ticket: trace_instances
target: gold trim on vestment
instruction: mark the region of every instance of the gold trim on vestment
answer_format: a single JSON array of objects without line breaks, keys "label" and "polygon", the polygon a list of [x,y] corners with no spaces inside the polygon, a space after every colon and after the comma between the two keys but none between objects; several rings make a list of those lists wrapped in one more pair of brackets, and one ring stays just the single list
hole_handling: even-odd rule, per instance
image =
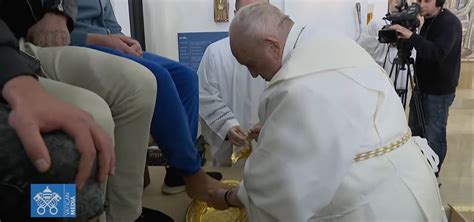
[{"label": "gold trim on vestment", "polygon": [[358,154],[355,156],[354,161],[356,162],[369,159],[375,157],[380,156],[386,153],[388,153],[400,147],[406,143],[411,137],[411,131],[409,130],[406,134],[394,142],[391,143],[385,146],[378,148],[374,150]]}]

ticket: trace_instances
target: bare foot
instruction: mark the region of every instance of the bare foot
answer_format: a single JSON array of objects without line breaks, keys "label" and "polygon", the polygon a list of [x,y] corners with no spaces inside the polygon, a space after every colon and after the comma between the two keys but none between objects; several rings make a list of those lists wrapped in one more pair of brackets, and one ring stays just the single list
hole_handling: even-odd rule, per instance
[{"label": "bare foot", "polygon": [[209,176],[201,169],[196,173],[192,175],[183,177],[186,184],[186,191],[188,196],[193,199],[205,202],[210,202],[212,197],[209,192],[211,190],[225,189],[229,189],[231,186],[225,184],[219,181],[214,179]]}]

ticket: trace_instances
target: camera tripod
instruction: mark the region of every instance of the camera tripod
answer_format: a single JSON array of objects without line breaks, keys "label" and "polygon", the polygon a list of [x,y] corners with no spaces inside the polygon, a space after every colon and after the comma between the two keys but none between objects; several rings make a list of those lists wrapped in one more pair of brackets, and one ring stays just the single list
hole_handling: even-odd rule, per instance
[{"label": "camera tripod", "polygon": [[[410,85],[412,92],[412,98],[414,101],[415,109],[418,122],[422,135],[417,136],[426,137],[425,124],[423,110],[420,97],[419,88],[417,84],[417,79],[414,68],[415,66],[414,60],[411,56],[411,49],[405,49],[401,47],[397,47],[398,49],[397,55],[392,64],[389,75],[390,79],[394,74],[394,86],[397,94],[400,96],[404,109],[406,109],[408,98],[408,90]],[[403,71],[406,70],[406,80],[404,84],[404,88],[398,88],[397,85],[398,80],[401,74],[400,71]]]}]

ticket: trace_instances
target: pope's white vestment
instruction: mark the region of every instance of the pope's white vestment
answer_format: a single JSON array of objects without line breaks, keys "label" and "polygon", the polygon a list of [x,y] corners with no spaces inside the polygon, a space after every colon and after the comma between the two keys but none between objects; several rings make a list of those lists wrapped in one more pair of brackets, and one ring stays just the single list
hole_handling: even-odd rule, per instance
[{"label": "pope's white vestment", "polygon": [[200,94],[200,112],[202,132],[204,136],[209,143],[212,156],[214,161],[214,165],[221,166],[231,165],[230,159],[232,152],[232,145],[229,141],[225,139],[228,132],[231,127],[240,125],[245,132],[259,122],[258,115],[258,104],[261,96],[266,85],[265,81],[260,77],[253,79],[245,66],[239,64],[231,52],[229,38],[225,38],[208,46],[202,59],[198,70]]},{"label": "pope's white vestment", "polygon": [[250,219],[254,222],[355,221],[365,222],[376,221],[445,221],[437,183],[431,168],[421,151],[421,146],[426,144],[421,138],[411,138],[401,146],[380,156],[358,161],[353,160],[356,155],[383,147],[402,138],[409,130],[401,103],[385,73],[364,50],[351,39],[317,31],[312,32],[296,25],[292,29],[285,45],[283,65],[270,82],[259,105],[259,115],[263,126],[257,145],[245,165],[244,174],[238,193],[239,198],[245,206]]}]

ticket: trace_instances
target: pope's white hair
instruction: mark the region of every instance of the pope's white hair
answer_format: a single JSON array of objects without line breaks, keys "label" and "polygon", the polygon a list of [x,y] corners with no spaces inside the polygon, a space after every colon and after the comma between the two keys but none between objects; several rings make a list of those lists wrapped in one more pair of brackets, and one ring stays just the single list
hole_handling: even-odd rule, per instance
[{"label": "pope's white hair", "polygon": [[276,7],[268,3],[254,3],[246,6],[240,9],[232,20],[230,27],[231,39],[233,32],[238,32],[239,38],[248,41],[257,43],[262,40],[268,37],[275,37],[281,40],[286,35],[288,30],[285,30],[285,24],[293,21]]},{"label": "pope's white hair", "polygon": [[[242,5],[242,1],[244,0],[236,0],[235,3],[235,9],[238,10],[243,7]],[[263,2],[269,3],[269,0],[255,0],[254,3]]]}]

